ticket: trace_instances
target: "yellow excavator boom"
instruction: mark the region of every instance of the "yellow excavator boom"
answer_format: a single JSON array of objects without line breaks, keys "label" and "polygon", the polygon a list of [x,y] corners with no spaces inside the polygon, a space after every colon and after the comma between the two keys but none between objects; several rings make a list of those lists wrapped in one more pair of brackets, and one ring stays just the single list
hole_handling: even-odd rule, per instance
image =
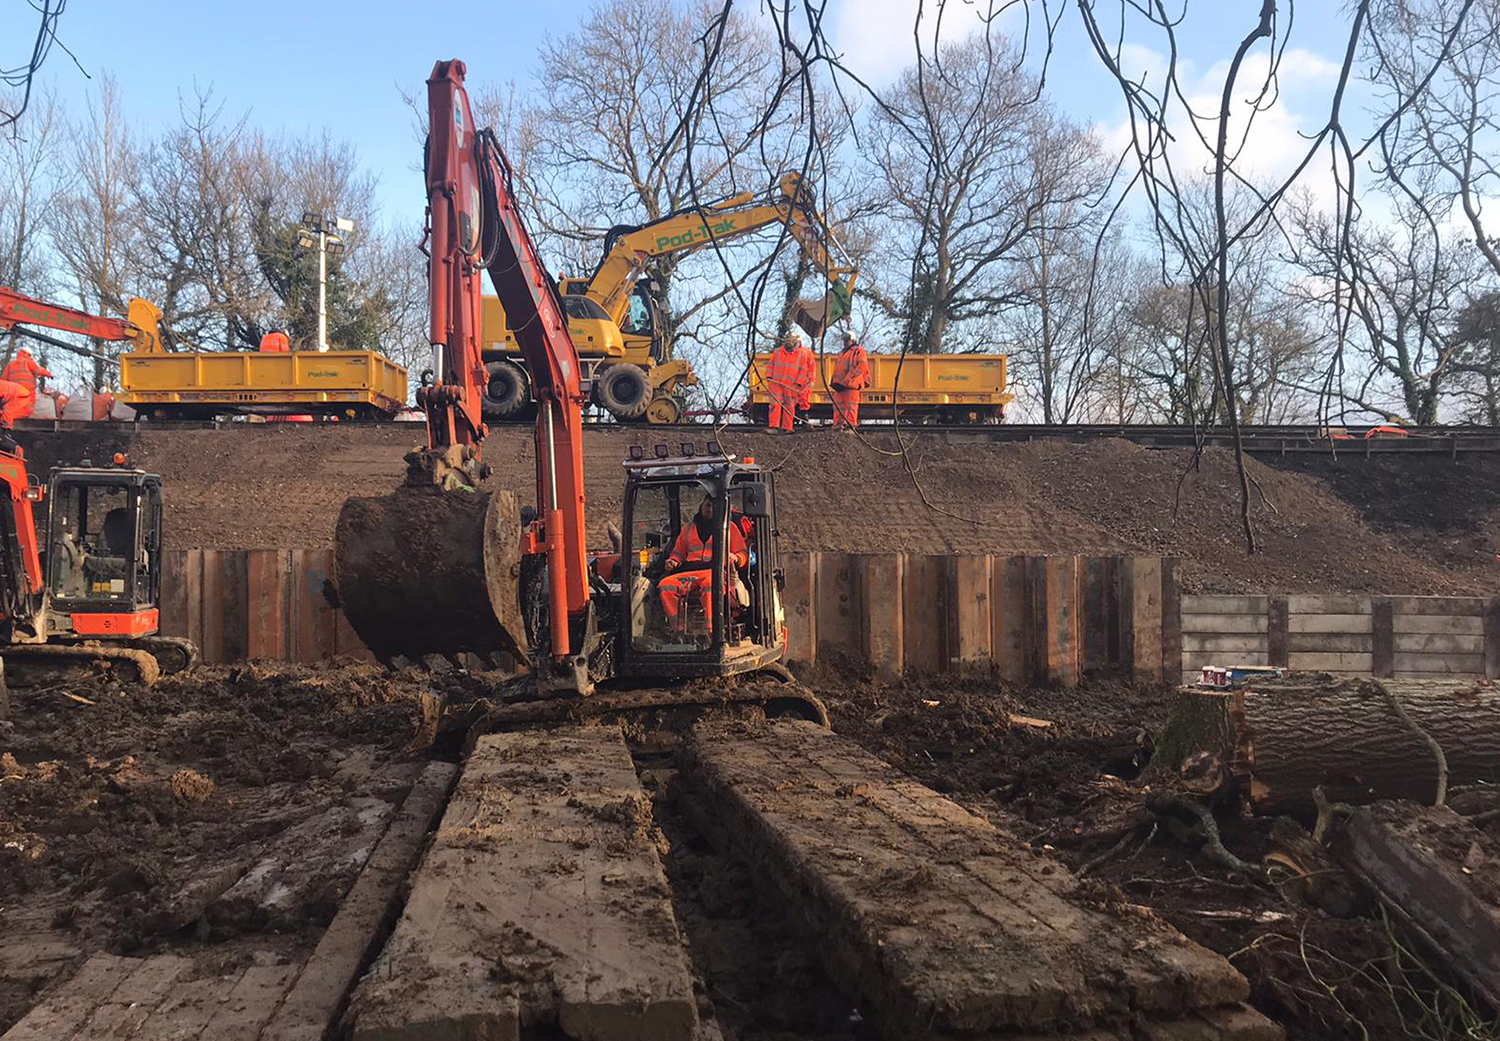
[{"label": "yellow excavator boom", "polygon": [[649,259],[675,253],[700,249],[715,242],[725,242],[779,223],[785,225],[813,266],[831,283],[843,283],[846,293],[851,293],[858,274],[813,204],[813,192],[796,172],[784,174],[769,194],[746,192],[699,207],[683,210],[641,226],[613,228],[606,240],[604,257],[587,282],[587,295],[601,306],[618,325],[625,320],[632,292]]}]

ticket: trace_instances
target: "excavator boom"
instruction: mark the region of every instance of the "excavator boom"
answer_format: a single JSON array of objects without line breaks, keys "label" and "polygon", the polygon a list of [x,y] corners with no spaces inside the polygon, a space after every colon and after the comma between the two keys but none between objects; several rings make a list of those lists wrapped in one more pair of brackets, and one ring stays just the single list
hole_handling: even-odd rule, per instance
[{"label": "excavator boom", "polygon": [[436,477],[448,487],[452,467],[478,480],[478,443],[486,436],[479,399],[487,378],[481,351],[481,272],[487,270],[532,374],[538,413],[536,428],[536,518],[522,535],[511,493],[477,493],[474,502],[434,502],[430,487],[378,499],[350,499],[342,511],[336,535],[336,575],[347,615],[365,642],[382,657],[523,648],[529,644],[516,605],[523,556],[545,562],[548,615],[546,647],[532,649],[561,664],[574,653],[574,634],[586,638],[590,605],[584,518],[581,369],[557,291],[518,212],[511,167],[492,131],[475,127],[464,83],[464,63],[438,61],[428,82],[429,136],[426,159],[432,380],[416,396],[427,415],[428,449],[409,461],[418,480]]},{"label": "excavator boom", "polygon": [[632,290],[644,271],[647,259],[698,249],[783,223],[812,265],[832,283],[842,283],[847,296],[857,278],[857,269],[845,259],[829,227],[816,209],[811,188],[796,172],[783,175],[769,194],[746,192],[698,207],[680,210],[639,226],[616,226],[606,237],[604,255],[588,281],[588,293],[618,325],[625,319]]},{"label": "excavator boom", "polygon": [[[126,319],[111,318],[92,315],[75,309],[38,300],[0,286],[0,331],[9,331],[19,326],[33,326],[77,333],[93,339],[111,342],[132,342],[134,351],[155,352],[161,350],[159,324],[163,314],[153,303],[134,297],[128,305]],[[48,342],[69,346],[48,338]]]}]

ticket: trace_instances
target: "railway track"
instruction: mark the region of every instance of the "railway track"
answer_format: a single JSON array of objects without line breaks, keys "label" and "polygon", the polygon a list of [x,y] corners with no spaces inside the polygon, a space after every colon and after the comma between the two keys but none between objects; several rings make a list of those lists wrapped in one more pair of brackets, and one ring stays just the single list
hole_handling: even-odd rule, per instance
[{"label": "railway track", "polygon": [[[1500,429],[1474,426],[1430,426],[1405,428],[1405,435],[1382,434],[1372,426],[1346,426],[1337,437],[1328,437],[1323,428],[1311,425],[1268,425],[1242,427],[1241,436],[1246,451],[1263,457],[1305,454],[1360,457],[1394,454],[1458,457],[1467,454],[1500,452]],[[1196,446],[1233,447],[1233,435],[1227,427],[1196,428],[1189,426],[1089,424],[1012,424],[972,426],[916,425],[898,427],[903,436],[953,443],[999,443],[1059,440],[1082,442],[1118,438],[1153,448],[1183,448]],[[716,425],[709,422],[662,425],[627,425],[610,422],[589,422],[585,429],[607,431],[637,431],[645,442],[661,442],[674,447],[677,440],[701,442],[715,437],[765,433],[763,426],[740,422]],[[22,431],[77,432],[109,430],[105,425],[86,421],[25,420],[18,425]],[[240,419],[167,421],[153,423],[150,427],[174,430],[214,429],[246,425]],[[870,423],[861,428],[866,437],[889,438],[899,430],[894,423]],[[360,420],[340,424],[355,427],[394,427],[392,422]],[[817,433],[829,429],[823,426],[806,428],[805,433]],[[420,426],[412,425],[413,437],[419,436]],[[135,428],[119,424],[121,432]]]}]

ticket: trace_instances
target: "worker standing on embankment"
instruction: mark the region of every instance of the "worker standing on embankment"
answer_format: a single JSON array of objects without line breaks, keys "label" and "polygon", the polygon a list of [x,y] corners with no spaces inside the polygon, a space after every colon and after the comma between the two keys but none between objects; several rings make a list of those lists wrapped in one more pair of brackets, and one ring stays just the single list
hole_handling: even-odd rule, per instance
[{"label": "worker standing on embankment", "polygon": [[14,431],[16,420],[30,415],[33,409],[35,400],[35,391],[33,387],[29,392],[25,386],[7,379],[0,379],[0,451],[14,452],[17,448],[16,442],[10,435]]},{"label": "worker standing on embankment", "polygon": [[842,335],[843,348],[836,359],[830,384],[834,407],[834,430],[852,430],[858,423],[858,414],[862,390],[869,385],[870,371],[867,352],[851,331],[847,330]]},{"label": "worker standing on embankment", "polygon": [[772,430],[791,431],[797,409],[809,407],[814,365],[811,350],[805,346],[799,333],[794,330],[789,332],[771,356],[765,377],[770,397],[767,426]]},{"label": "worker standing on embankment", "polygon": [[26,418],[32,415],[37,395],[38,377],[51,377],[53,373],[37,363],[27,348],[21,347],[0,374],[0,379],[20,386],[25,393],[25,401],[13,404],[9,401],[5,401],[4,408],[11,411],[12,422],[8,426],[13,427],[15,419]]}]

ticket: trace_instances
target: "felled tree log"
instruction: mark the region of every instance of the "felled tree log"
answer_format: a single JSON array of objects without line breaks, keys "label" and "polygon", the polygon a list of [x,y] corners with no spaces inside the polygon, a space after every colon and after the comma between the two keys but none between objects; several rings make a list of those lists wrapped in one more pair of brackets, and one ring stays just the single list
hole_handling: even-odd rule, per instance
[{"label": "felled tree log", "polygon": [[1341,855],[1396,913],[1397,919],[1441,953],[1446,963],[1492,1006],[1500,1005],[1500,843],[1448,808],[1383,802],[1356,810],[1334,845]]},{"label": "felled tree log", "polygon": [[1300,679],[1295,677],[1231,691],[1182,689],[1172,715],[1158,739],[1155,766],[1174,770],[1194,752],[1209,752],[1228,765],[1242,803],[1249,812],[1310,817],[1314,808],[1312,789],[1321,785],[1333,801],[1364,803],[1380,797],[1431,803],[1437,790],[1439,769],[1431,746],[1417,728],[1433,739],[1446,754],[1449,785],[1500,780],[1500,690],[1468,681],[1380,680],[1404,708],[1413,726],[1403,721],[1379,686],[1368,680]]}]

